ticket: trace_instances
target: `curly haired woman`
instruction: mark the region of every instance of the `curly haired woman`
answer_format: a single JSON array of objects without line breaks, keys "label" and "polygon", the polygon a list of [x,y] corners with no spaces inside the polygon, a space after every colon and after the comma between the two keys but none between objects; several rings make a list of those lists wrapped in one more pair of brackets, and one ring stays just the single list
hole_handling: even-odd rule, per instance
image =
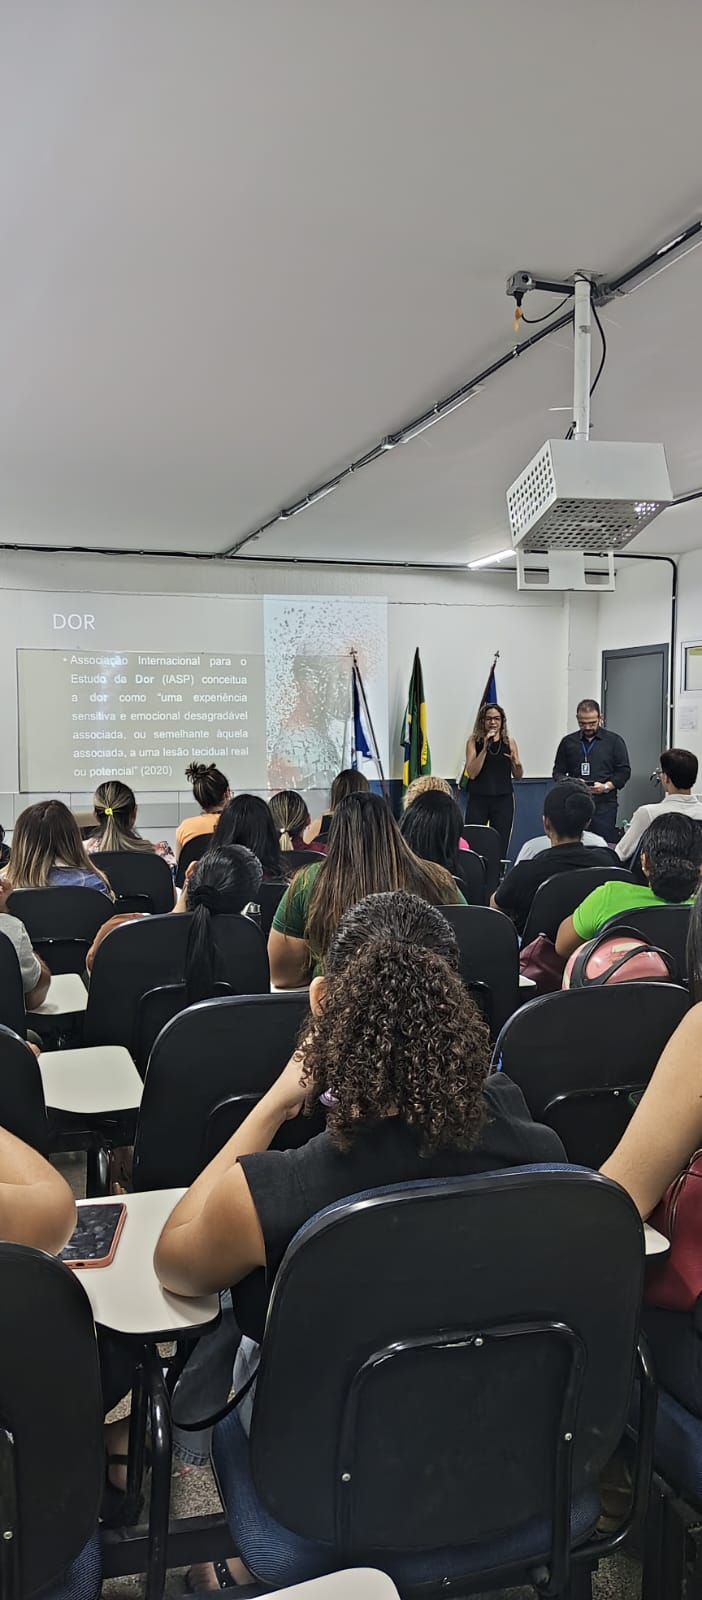
[{"label": "curly haired woman", "polygon": [[[490,1049],[487,1027],[459,976],[456,936],[440,910],[412,894],[401,891],[370,895],[344,914],[326,958],[325,973],[310,984],[311,1015],[298,1050],[277,1081],[178,1204],[163,1231],[154,1257],[157,1272],[166,1289],[191,1297],[235,1284],[235,1314],[246,1336],[260,1342],[269,1290],[288,1244],[302,1224],[328,1204],[355,1193],[398,1182],[495,1170],[513,1165],[565,1160],[558,1135],[532,1121],[520,1090],[502,1073],[487,1078]],[[327,1129],[296,1150],[278,1151],[268,1149],[281,1125],[323,1096],[327,1109]],[[211,1570],[193,1572],[194,1587],[211,1586]],[[239,1562],[229,1572],[236,1582],[248,1581]]]}]

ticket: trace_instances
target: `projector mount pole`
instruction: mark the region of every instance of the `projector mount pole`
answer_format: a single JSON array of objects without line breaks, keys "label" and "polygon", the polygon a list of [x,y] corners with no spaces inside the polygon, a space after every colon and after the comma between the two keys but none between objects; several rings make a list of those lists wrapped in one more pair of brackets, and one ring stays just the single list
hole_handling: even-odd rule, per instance
[{"label": "projector mount pole", "polygon": [[[514,272],[507,280],[506,293],[515,300],[515,332],[518,328],[522,313],[522,303],[526,293],[535,290],[551,294],[560,294],[566,299],[574,295],[574,377],[572,437],[575,442],[588,442],[590,431],[591,348],[591,310],[592,282],[585,273],[579,272],[568,282],[535,278],[527,271]],[[601,296],[603,286],[598,284],[598,292]]]},{"label": "projector mount pole", "polygon": [[574,427],[573,438],[575,442],[588,442],[590,426],[591,350],[591,283],[583,274],[575,278],[574,292],[575,296],[574,321],[574,390],[573,413]]}]

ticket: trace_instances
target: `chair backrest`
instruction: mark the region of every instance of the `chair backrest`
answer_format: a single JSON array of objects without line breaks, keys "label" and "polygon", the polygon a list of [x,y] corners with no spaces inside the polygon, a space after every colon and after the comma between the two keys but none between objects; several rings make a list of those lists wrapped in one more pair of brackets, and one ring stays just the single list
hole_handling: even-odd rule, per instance
[{"label": "chair backrest", "polygon": [[[151,1043],[165,1020],[162,998],[147,1003],[145,996],[167,987],[176,991],[168,997],[167,1015],[172,1015],[188,1004],[184,984],[187,942],[192,918],[189,913],[145,918],[114,928],[98,947],[93,965],[83,1036],[85,1045],[122,1044],[132,1052],[139,1068],[144,1071]],[[227,985],[232,993],[268,993],[270,983],[266,943],[260,929],[248,918],[232,915],[212,917],[212,935],[219,958],[218,981]],[[154,1015],[150,1023],[149,1013],[153,1006]]]},{"label": "chair backrest", "polygon": [[[461,975],[470,989],[479,986],[476,998],[486,1012],[494,1039],[519,1003],[519,949],[517,935],[511,920],[501,913],[482,906],[443,906],[439,908],[453,926],[459,945]],[[481,987],[488,992],[482,999],[480,992]]]},{"label": "chair backrest", "polygon": [[503,1029],[495,1047],[494,1060],[521,1088],[534,1119],[552,1126],[560,1136],[570,1160],[598,1168],[616,1146],[633,1113],[632,1093],[646,1086],[662,1050],[689,1007],[689,995],[683,987],[662,983],[632,983],[594,989],[561,992],[535,999],[512,1016]]},{"label": "chair backrest", "polygon": [[317,863],[322,859],[321,852],[313,850],[298,850],[294,849],[284,853],[284,861],[294,872],[306,866]]},{"label": "chair backrest", "polygon": [[499,884],[502,874],[503,849],[500,835],[497,830],[486,825],[468,824],[463,827],[463,834],[471,849],[482,856],[486,864],[488,898],[494,893]]},{"label": "chair backrest", "polygon": [[257,897],[261,915],[261,930],[267,939],[278,906],[288,886],[288,880],[262,882]]},{"label": "chair backrest", "polygon": [[0,1026],[0,1125],[42,1154],[47,1154],[49,1147],[49,1127],[39,1062],[24,1038],[6,1026]]},{"label": "chair backrest", "polygon": [[459,851],[459,869],[456,875],[456,880],[468,903],[472,905],[487,905],[487,872],[485,860],[475,850]]},{"label": "chair backrest", "polygon": [[571,915],[588,895],[606,882],[621,880],[631,883],[631,875],[627,869],[613,867],[590,867],[578,868],[556,874],[542,883],[536,890],[523,932],[522,944],[527,946],[540,932],[545,934],[554,941],[561,922]]},{"label": "chair backrest", "polygon": [[92,858],[95,865],[107,878],[116,897],[114,912],[143,912],[153,914],[164,914],[172,910],[174,903],[173,878],[170,868],[165,860],[154,852],[125,850],[108,852],[95,852]]},{"label": "chair backrest", "polygon": [[533,1518],[553,1519],[558,1440],[573,1433],[573,1494],[593,1485],[626,1423],[635,1358],[644,1266],[643,1229],[632,1201],[621,1188],[594,1174],[560,1168],[519,1170],[403,1187],[343,1201],[309,1221],[289,1246],[275,1282],[262,1349],[250,1438],[250,1463],[257,1495],[283,1526],[307,1538],[333,1542],[348,1551],[396,1548],[430,1551],[516,1531]]},{"label": "chair backrest", "polygon": [[[294,1050],[309,1007],[307,991],[207,1000],[187,1009],[167,1025],[156,1040],[149,1059],[134,1148],[133,1177],[135,1189],[164,1188],[191,1184],[215,1149],[215,1140],[208,1126],[214,1113],[225,1141],[279,1075]],[[309,1119],[300,1117],[283,1125],[284,1143],[301,1143],[319,1128]]]},{"label": "chair backrest", "polygon": [[103,1412],[96,1338],[89,1300],[71,1270],[47,1255],[19,1245],[0,1242],[0,1520],[3,1530],[17,1528],[15,1556],[19,1569],[19,1596],[29,1597],[57,1582],[83,1549],[96,1528],[104,1476]]},{"label": "chair backrest", "polygon": [[0,1024],[26,1039],[26,1025],[25,1002],[21,970],[16,950],[10,938],[3,934],[0,938]]},{"label": "chair backrest", "polygon": [[213,832],[208,832],[195,836],[184,845],[179,855],[175,881],[178,888],[183,887],[188,866],[202,857],[212,844]]},{"label": "chair backrest", "polygon": [[646,907],[621,913],[609,919],[606,925],[607,931],[616,931],[618,927],[628,926],[651,944],[669,953],[675,960],[681,982],[687,982],[687,942],[691,907],[687,905],[647,906]]},{"label": "chair backrest", "polygon": [[45,960],[52,973],[84,972],[85,958],[98,930],[114,913],[114,903],[104,894],[92,888],[58,886],[39,889],[17,889],[9,896],[6,909],[24,923],[35,951]]}]

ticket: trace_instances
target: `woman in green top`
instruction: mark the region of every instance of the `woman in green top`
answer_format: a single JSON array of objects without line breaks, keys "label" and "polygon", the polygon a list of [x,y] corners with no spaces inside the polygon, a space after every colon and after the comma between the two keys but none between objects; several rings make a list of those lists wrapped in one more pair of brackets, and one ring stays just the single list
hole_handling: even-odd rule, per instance
[{"label": "woman in green top", "polygon": [[684,814],[672,812],[656,818],[648,828],[641,845],[641,866],[648,883],[644,885],[614,880],[593,891],[560,926],[556,941],[556,952],[566,959],[582,944],[593,938],[610,919],[622,912],[653,906],[690,903],[699,886],[702,866],[702,824]]},{"label": "woman in green top", "polygon": [[334,812],[329,835],[328,855],[297,873],[277,908],[269,936],[268,947],[272,984],[281,989],[301,987],[321,972],[324,958],[344,913],[370,894],[404,889],[434,904],[467,904],[451,875],[436,864],[420,861],[406,844],[385,800],[371,793],[355,793],[339,804]]}]

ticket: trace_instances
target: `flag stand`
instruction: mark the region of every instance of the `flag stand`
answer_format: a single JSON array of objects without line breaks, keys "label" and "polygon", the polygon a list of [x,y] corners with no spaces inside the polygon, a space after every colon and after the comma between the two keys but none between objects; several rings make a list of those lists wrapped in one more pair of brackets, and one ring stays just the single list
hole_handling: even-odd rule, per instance
[{"label": "flag stand", "polygon": [[374,727],[361,674],[356,651],[352,648],[350,652],[352,660],[352,672],[364,713],[371,741],[374,761],[376,766],[384,797],[389,804],[390,796],[387,781],[385,777]]}]

